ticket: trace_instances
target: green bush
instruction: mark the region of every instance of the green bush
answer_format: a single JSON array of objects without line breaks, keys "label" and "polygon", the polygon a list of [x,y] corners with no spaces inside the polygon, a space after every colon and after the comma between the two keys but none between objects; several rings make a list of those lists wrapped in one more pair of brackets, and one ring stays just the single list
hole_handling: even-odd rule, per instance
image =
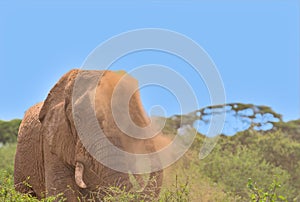
[{"label": "green bush", "polygon": [[284,196],[280,195],[277,194],[277,190],[282,187],[281,186],[276,180],[273,180],[273,181],[267,190],[263,190],[263,189],[257,187],[256,183],[253,182],[251,178],[248,179],[248,183],[247,185],[249,189],[251,192],[250,197],[253,202],[261,201],[262,202],[280,202],[278,201],[286,202],[288,201]]},{"label": "green bush", "polygon": [[[214,150],[203,160],[198,160],[198,153],[205,137],[202,135],[198,134],[189,151],[177,162],[165,171],[164,176],[165,176],[164,183],[159,199],[155,199],[161,202],[168,201],[220,201],[224,202],[235,201],[300,201],[300,143],[297,138],[300,136],[297,125],[300,121],[294,121],[287,124],[280,123],[280,129],[267,132],[260,132],[253,130],[248,130],[237,134],[231,137],[225,136],[221,136]],[[12,139],[6,138],[6,144],[0,148],[0,201],[25,201],[34,202],[39,200],[28,195],[19,193],[14,190],[13,181],[13,166],[16,147],[16,143],[8,143],[16,140]],[[141,201],[146,198],[139,193],[130,192],[114,187],[110,187],[105,190],[105,196],[103,201],[107,202],[112,201]],[[169,135],[171,135],[173,126],[171,121],[168,126]],[[41,201],[54,201],[58,197],[51,197]],[[13,137],[17,134],[14,132],[9,135],[5,135],[5,137]],[[3,129],[3,125],[0,121],[0,133]],[[148,199],[154,199],[147,195]],[[95,199],[98,197],[96,192]],[[15,127],[13,131],[17,131]]]},{"label": "green bush", "polygon": [[12,175],[13,173],[14,167],[14,158],[16,149],[16,145],[15,143],[13,144],[7,144],[1,147],[0,150],[0,169],[6,170],[8,173]]},{"label": "green bush", "polygon": [[178,181],[178,176],[176,175],[175,183],[170,187],[169,188],[164,190],[161,195],[159,201],[160,202],[186,202],[190,201],[189,186],[188,182],[189,184],[188,178],[185,183],[180,184]]},{"label": "green bush", "polygon": [[238,194],[244,201],[248,196],[248,191],[245,185],[249,177],[257,179],[259,184],[263,187],[267,187],[272,181],[274,175],[280,175],[281,179],[284,183],[288,183],[289,177],[288,172],[278,167],[274,167],[274,166],[268,163],[261,157],[257,151],[254,151],[243,146],[237,147],[235,154],[227,150],[223,151],[219,149],[221,148],[216,148],[211,155],[208,156],[199,166],[199,172],[205,173],[209,177],[216,183],[220,183],[224,185],[226,192]]},{"label": "green bush", "polygon": [[[38,202],[39,200],[27,194],[22,194],[14,190],[13,176],[6,171],[0,169],[0,201],[3,202]],[[57,201],[58,198],[62,196],[60,195],[58,196],[48,197],[48,198],[41,200],[42,202],[50,202]],[[62,199],[58,201],[65,201]]]},{"label": "green bush", "polygon": [[13,119],[15,120],[8,121],[4,121],[0,120],[0,143],[6,144],[7,143],[12,143],[17,141],[17,138],[19,126],[21,122],[21,120],[19,119]]}]

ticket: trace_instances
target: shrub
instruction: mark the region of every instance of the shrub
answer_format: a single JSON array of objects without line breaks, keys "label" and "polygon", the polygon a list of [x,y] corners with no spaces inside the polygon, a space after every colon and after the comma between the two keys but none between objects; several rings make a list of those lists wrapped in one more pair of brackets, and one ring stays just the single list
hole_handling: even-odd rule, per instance
[{"label": "shrub", "polygon": [[[14,189],[13,176],[6,171],[4,170],[0,170],[0,201],[7,202],[35,202],[41,201],[31,196],[27,194],[22,194],[18,192]],[[45,199],[41,200],[43,202],[49,202],[58,201],[56,200],[62,196],[60,195],[57,196],[49,197]],[[59,201],[61,202],[65,200],[61,199]],[[25,184],[27,183],[25,182],[24,182]]]},{"label": "shrub", "polygon": [[277,202],[281,201],[286,202],[288,201],[284,196],[277,194],[277,190],[282,187],[281,186],[276,180],[273,180],[273,181],[267,190],[260,188],[257,187],[256,183],[253,182],[251,178],[249,178],[248,181],[247,185],[250,191],[251,192],[250,197],[253,202],[261,201],[262,202]]},{"label": "shrub", "polygon": [[16,142],[18,133],[19,126],[21,122],[21,120],[19,119],[13,119],[15,120],[8,121],[4,121],[0,120],[0,142],[4,143],[4,144],[8,143],[12,143]]},{"label": "shrub", "polygon": [[16,145],[15,143],[13,144],[7,144],[0,148],[0,169],[6,170],[8,173],[12,175],[13,174],[14,166],[14,158],[16,149]]},{"label": "shrub", "polygon": [[[238,146],[234,154],[228,150],[222,151],[219,146],[200,164],[199,172],[203,172],[209,177],[216,183],[225,184],[225,191],[229,193],[234,193],[240,195],[244,201],[248,196],[248,191],[245,186],[248,178],[250,177],[258,180],[258,183],[263,187],[267,187],[272,181],[274,175],[281,176],[281,180],[286,184],[288,184],[289,176],[288,172],[278,167],[276,167],[266,162],[261,156],[257,150],[252,150],[246,147],[242,146]],[[288,191],[286,188],[282,191]]]}]

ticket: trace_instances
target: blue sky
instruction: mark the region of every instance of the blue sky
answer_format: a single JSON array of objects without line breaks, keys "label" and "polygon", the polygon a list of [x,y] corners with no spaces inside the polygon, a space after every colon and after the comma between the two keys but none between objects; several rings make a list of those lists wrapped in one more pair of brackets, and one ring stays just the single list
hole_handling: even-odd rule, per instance
[{"label": "blue sky", "polygon": [[[183,34],[197,42],[210,56],[216,65],[222,77],[225,86],[227,102],[240,102],[271,106],[277,112],[283,114],[284,120],[288,120],[300,118],[299,45],[300,5],[299,1],[288,0],[258,1],[213,1],[110,1],[105,3],[96,1],[33,1],[20,2],[4,0],[0,2],[0,90],[1,94],[0,105],[0,119],[8,120],[14,118],[22,118],[27,108],[45,98],[48,92],[58,79],[66,72],[75,67],[80,67],[87,56],[99,44],[113,36],[133,29],[150,28],[160,28],[172,30]],[[185,74],[197,93],[200,107],[210,105],[210,99],[203,81],[197,80],[187,71],[182,71],[187,64],[177,58],[167,54],[148,51],[131,55],[117,61],[113,68],[130,70],[140,65],[157,63],[169,66]],[[179,112],[178,106],[169,93],[159,88],[142,91],[142,98],[147,110],[158,104],[164,106],[168,116]]]}]

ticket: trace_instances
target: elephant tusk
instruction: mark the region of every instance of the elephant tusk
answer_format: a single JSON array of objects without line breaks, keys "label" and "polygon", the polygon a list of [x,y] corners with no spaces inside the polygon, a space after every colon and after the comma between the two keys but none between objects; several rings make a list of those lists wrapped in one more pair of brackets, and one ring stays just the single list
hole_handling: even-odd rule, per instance
[{"label": "elephant tusk", "polygon": [[84,165],[80,162],[76,162],[75,173],[75,180],[77,185],[81,188],[87,188],[87,187],[84,181],[83,180]]}]

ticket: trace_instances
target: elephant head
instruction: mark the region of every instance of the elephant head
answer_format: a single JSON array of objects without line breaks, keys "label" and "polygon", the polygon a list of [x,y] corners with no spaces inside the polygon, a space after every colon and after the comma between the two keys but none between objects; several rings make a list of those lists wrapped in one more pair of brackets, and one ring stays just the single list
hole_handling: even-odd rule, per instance
[{"label": "elephant head", "polygon": [[[123,156],[122,152],[116,153],[110,152],[110,148],[116,148],[120,151],[124,151],[133,154],[144,154],[154,152],[158,150],[155,141],[157,141],[156,137],[146,138],[139,139],[137,136],[133,137],[126,133],[126,126],[129,131],[132,123],[143,131],[151,122],[143,108],[137,88],[137,81],[133,78],[124,73],[108,71],[94,71],[72,70],[64,75],[50,91],[39,113],[39,119],[42,125],[41,130],[44,140],[44,146],[45,176],[46,190],[51,186],[57,186],[51,179],[53,173],[59,173],[59,167],[57,172],[52,172],[47,177],[47,165],[58,163],[67,169],[73,177],[74,184],[73,188],[84,194],[112,185],[126,188],[129,191],[132,187],[129,174],[121,170],[117,170],[106,165],[97,159],[97,153],[104,158],[112,159],[111,161],[126,169],[129,164],[134,164],[134,158],[129,161]],[[150,169],[150,173],[149,177],[157,183],[153,183],[149,180],[145,182],[139,173],[133,175],[140,185],[144,187],[142,193],[146,194],[158,195],[162,181],[162,170],[158,170],[154,171]],[[93,81],[95,85],[89,86],[78,86],[78,78],[85,82],[89,82]],[[86,144],[81,133],[85,133],[86,130],[91,131],[91,134],[83,134],[88,136],[89,145]],[[98,128],[102,131],[105,136],[104,140],[98,137]],[[128,103],[124,101],[129,93]],[[155,159],[155,164],[159,164],[159,159]],[[121,123],[117,123],[115,115]],[[121,124],[124,129],[120,128],[118,124]],[[132,130],[134,133],[140,131]],[[94,110],[91,114],[89,110]],[[146,136],[141,133],[141,137]],[[107,142],[104,144],[102,140]],[[94,154],[90,154],[92,150]],[[154,164],[153,160],[150,164]],[[47,180],[52,182],[47,183]]]}]

